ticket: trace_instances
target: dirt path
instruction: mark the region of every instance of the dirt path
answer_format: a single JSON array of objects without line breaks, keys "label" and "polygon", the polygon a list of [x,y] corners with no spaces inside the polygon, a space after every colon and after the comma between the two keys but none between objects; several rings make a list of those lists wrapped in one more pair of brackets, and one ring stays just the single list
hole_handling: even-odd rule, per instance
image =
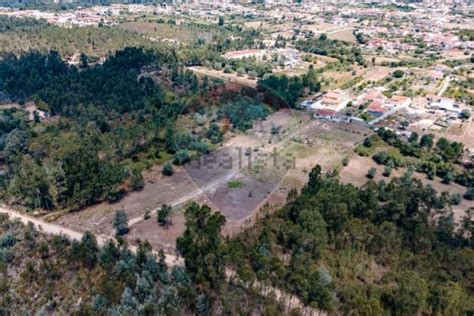
[{"label": "dirt path", "polygon": [[446,76],[442,83],[440,91],[438,92],[438,96],[442,96],[448,87],[450,82],[450,76],[448,76],[450,75]]},{"label": "dirt path", "polygon": [[[55,224],[48,223],[43,221],[26,215],[5,207],[4,205],[0,205],[0,212],[8,215],[10,219],[14,220],[17,219],[26,225],[31,222],[39,232],[51,235],[64,235],[70,239],[79,241],[82,239],[83,233],[78,232]],[[321,316],[326,315],[326,313],[304,305],[298,297],[289,294],[277,288],[269,286],[265,286],[259,282],[255,282],[252,284],[241,284],[248,288],[254,288],[263,296],[274,295],[275,299],[283,303],[289,311],[295,308],[300,308],[304,315],[311,316]],[[165,261],[168,266],[183,265],[183,259],[175,255],[169,254],[165,254]],[[109,239],[114,240],[114,237],[99,235],[95,235],[97,243],[100,247],[104,246]],[[230,269],[226,269],[226,276],[228,280],[233,279],[239,282],[236,278],[236,272]],[[129,248],[134,254],[138,248],[129,244]],[[159,254],[154,251],[153,250],[153,254]]]},{"label": "dirt path", "polygon": [[[30,222],[34,225],[37,230],[46,234],[53,235],[63,235],[67,237],[72,240],[80,241],[83,237],[83,233],[79,232],[73,230],[56,224],[48,223],[42,220],[37,219],[7,208],[3,205],[0,205],[0,213],[8,214],[11,220],[17,219],[26,225]],[[165,254],[165,261],[167,265],[172,266],[178,264],[182,264],[182,259],[174,255],[170,254]],[[105,245],[109,240],[115,240],[114,236],[110,236],[95,234],[98,246],[101,247]],[[137,251],[137,246],[129,245],[129,249],[133,252]],[[158,254],[157,251],[153,253]]]}]

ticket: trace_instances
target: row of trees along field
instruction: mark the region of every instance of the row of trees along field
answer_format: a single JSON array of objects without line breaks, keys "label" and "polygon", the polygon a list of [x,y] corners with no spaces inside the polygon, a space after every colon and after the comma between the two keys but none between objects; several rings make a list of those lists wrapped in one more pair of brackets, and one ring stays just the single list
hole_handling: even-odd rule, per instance
[{"label": "row of trees along field", "polygon": [[321,173],[321,167],[317,166],[309,174],[309,181],[302,191],[290,193],[287,205],[274,214],[266,214],[253,226],[228,243],[227,258],[243,280],[250,282],[258,280],[272,284],[298,296],[309,305],[338,314],[377,315],[463,315],[473,311],[473,272],[474,264],[472,213],[474,209],[467,210],[466,215],[458,226],[454,222],[446,195],[438,195],[431,186],[423,186],[421,182],[407,174],[388,183],[384,181],[377,183],[370,181],[361,188],[339,183],[337,179]]}]

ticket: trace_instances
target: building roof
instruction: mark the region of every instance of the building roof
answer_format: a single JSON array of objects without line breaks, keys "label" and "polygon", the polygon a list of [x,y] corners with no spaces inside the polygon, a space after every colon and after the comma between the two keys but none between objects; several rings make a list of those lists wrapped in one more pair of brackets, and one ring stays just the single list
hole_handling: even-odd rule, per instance
[{"label": "building roof", "polygon": [[321,101],[321,103],[326,104],[340,104],[342,101],[342,95],[340,92],[336,91],[328,91],[323,97]]},{"label": "building roof", "polygon": [[395,103],[402,103],[409,99],[408,97],[400,95],[395,95],[391,97],[390,101],[394,102]]},{"label": "building roof", "polygon": [[372,101],[367,108],[367,111],[381,113],[385,113],[387,111],[383,106],[381,102],[377,101]]}]

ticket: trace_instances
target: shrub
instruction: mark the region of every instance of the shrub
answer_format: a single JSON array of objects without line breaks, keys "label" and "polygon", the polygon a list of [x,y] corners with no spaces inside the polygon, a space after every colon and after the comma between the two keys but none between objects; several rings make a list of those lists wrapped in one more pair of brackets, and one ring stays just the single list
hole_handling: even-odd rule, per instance
[{"label": "shrub", "polygon": [[462,197],[459,193],[455,193],[450,196],[449,204],[450,203],[452,205],[459,205],[461,201]]},{"label": "shrub", "polygon": [[245,68],[241,67],[240,66],[237,70],[237,75],[239,76],[243,76],[247,73],[246,72]]},{"label": "shrub", "polygon": [[134,169],[131,173],[130,181],[131,187],[132,185],[133,190],[139,190],[143,188],[144,186],[144,180],[140,170]]},{"label": "shrub", "polygon": [[128,225],[128,218],[124,210],[116,210],[115,218],[114,219],[113,226],[116,230],[116,234],[119,236],[127,234],[129,230]]},{"label": "shrub", "polygon": [[172,164],[169,162],[168,162],[163,165],[162,170],[163,175],[168,176],[174,175],[173,174],[174,172]]},{"label": "shrub", "polygon": [[16,242],[16,238],[10,233],[6,233],[1,236],[0,237],[0,248],[9,248],[14,246]]},{"label": "shrub", "polygon": [[173,163],[177,165],[183,165],[190,160],[190,156],[188,150],[184,149],[180,149],[182,150],[179,150],[175,153]]},{"label": "shrub", "polygon": [[371,139],[368,136],[366,139],[365,137],[363,144],[364,146],[370,148],[368,147],[372,147],[373,144]]},{"label": "shrub", "polygon": [[463,109],[461,112],[460,116],[462,117],[460,118],[464,118],[466,119],[470,118],[471,114],[471,111],[468,109]]},{"label": "shrub", "polygon": [[229,188],[240,188],[244,186],[243,182],[242,182],[238,180],[232,180],[227,183],[227,184]]},{"label": "shrub", "polygon": [[344,157],[342,161],[342,164],[343,166],[347,166],[349,163],[349,158],[348,157]]},{"label": "shrub", "polygon": [[375,176],[377,171],[376,169],[372,167],[372,168],[369,169],[367,175],[367,176],[369,179],[373,179]]},{"label": "shrub", "polygon": [[158,210],[157,215],[157,222],[162,226],[167,226],[171,224],[171,220],[172,208],[170,205],[164,204],[163,204],[161,208]]},{"label": "shrub", "polygon": [[383,174],[385,177],[389,177],[391,175],[392,169],[390,166],[385,166],[383,173]]},{"label": "shrub", "polygon": [[468,189],[464,195],[464,198],[468,200],[474,200],[474,187],[472,187]]},{"label": "shrub", "polygon": [[395,70],[392,75],[395,78],[401,78],[403,77],[405,73],[401,70]]}]

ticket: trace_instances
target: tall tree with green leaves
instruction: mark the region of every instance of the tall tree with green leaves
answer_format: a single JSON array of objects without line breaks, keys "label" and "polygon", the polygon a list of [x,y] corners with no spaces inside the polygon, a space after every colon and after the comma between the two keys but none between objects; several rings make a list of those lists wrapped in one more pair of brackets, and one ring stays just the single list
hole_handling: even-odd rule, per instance
[{"label": "tall tree with green leaves", "polygon": [[208,288],[218,288],[221,283],[225,278],[225,271],[223,259],[222,238],[220,234],[222,228],[226,221],[224,216],[219,212],[212,212],[210,208],[206,205],[199,206],[197,203],[193,203],[185,210],[186,224],[186,229],[182,236],[177,239],[176,244],[179,254],[183,256],[185,260],[185,265],[192,278],[196,283],[201,284]]}]

